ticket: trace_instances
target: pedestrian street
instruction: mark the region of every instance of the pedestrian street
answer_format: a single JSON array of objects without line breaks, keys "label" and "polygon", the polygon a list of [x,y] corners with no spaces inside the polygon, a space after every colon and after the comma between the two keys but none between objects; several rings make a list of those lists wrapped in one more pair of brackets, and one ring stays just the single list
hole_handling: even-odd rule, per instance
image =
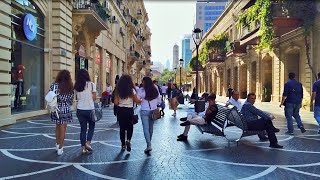
[{"label": "pedestrian street", "polygon": [[[257,136],[246,137],[241,140],[238,146],[232,141],[229,148],[227,139],[223,137],[218,137],[208,134],[201,134],[196,127],[191,127],[188,137],[188,141],[180,142],[176,140],[177,135],[181,134],[184,128],[180,126],[179,118],[184,117],[188,111],[192,111],[192,105],[179,105],[176,119],[172,115],[172,111],[166,108],[165,117],[155,122],[152,143],[153,149],[149,156],[144,153],[146,145],[140,120],[134,127],[131,152],[121,151],[121,145],[119,137],[119,129],[111,107],[105,108],[103,112],[103,119],[96,124],[92,145],[93,153],[89,155],[81,155],[81,151],[79,138],[80,126],[74,113],[74,122],[68,125],[63,156],[56,156],[54,126],[47,115],[21,121],[9,127],[2,127],[0,133],[0,160],[1,164],[0,179],[62,179],[165,179],[291,179],[320,179],[320,150],[319,145],[320,137],[317,133],[317,128],[315,120],[310,118],[304,121],[305,116],[311,117],[311,113],[302,112],[302,119],[305,125],[306,133],[301,134],[299,129],[295,127],[295,136],[285,135],[286,127],[286,122],[280,108],[276,108],[271,104],[265,105],[257,103],[260,108],[267,107],[268,110],[275,112],[276,119],[274,125],[281,130],[277,135],[280,144],[285,147],[281,149],[269,149],[269,142],[260,142]],[[226,132],[227,138],[233,141],[239,138],[240,130],[234,127],[227,127]]]}]

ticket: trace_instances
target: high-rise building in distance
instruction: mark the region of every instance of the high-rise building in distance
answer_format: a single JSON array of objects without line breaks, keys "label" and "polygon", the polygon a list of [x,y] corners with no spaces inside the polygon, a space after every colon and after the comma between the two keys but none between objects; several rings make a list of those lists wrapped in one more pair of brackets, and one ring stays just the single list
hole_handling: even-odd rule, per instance
[{"label": "high-rise building in distance", "polygon": [[228,2],[228,0],[197,0],[196,7],[196,27],[201,29],[205,32],[207,32],[210,28],[220,16],[223,12]]},{"label": "high-rise building in distance", "polygon": [[190,45],[191,37],[192,39],[191,35],[185,35],[183,39],[182,40],[182,58],[184,61],[183,67],[187,67],[187,66],[189,63],[191,59],[192,53],[192,51]]}]

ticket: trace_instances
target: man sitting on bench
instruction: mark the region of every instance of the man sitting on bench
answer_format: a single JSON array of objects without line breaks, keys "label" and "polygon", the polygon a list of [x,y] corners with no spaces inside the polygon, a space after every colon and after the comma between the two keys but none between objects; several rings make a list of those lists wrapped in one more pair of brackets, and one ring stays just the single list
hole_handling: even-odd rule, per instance
[{"label": "man sitting on bench", "polygon": [[204,115],[188,114],[187,118],[182,118],[179,120],[184,121],[186,121],[180,124],[180,125],[185,127],[183,134],[181,134],[177,137],[177,141],[183,141],[187,140],[187,136],[190,129],[190,125],[200,125],[211,124],[211,122],[216,116],[218,112],[218,108],[215,102],[216,96],[215,94],[212,94],[207,97],[207,100],[209,104],[206,110]]},{"label": "man sitting on bench", "polygon": [[[248,128],[248,130],[257,131],[264,130],[267,132],[269,141],[270,141],[270,147],[275,148],[283,148],[283,146],[279,145],[275,133],[280,131],[279,129],[275,128],[271,120],[275,117],[266,113],[256,108],[253,104],[254,104],[256,99],[256,95],[253,93],[249,93],[246,101],[241,110],[241,112],[244,118],[247,122]],[[258,118],[258,116],[260,117],[262,118]]]},{"label": "man sitting on bench", "polygon": [[[228,100],[225,106],[228,107],[230,105],[231,105],[235,106],[238,110],[240,113],[243,105],[239,99],[239,92],[235,90],[234,89],[231,93],[231,98],[229,99]],[[258,134],[258,136],[261,142],[262,141],[268,141],[268,137],[265,136],[266,133],[262,134]]]}]

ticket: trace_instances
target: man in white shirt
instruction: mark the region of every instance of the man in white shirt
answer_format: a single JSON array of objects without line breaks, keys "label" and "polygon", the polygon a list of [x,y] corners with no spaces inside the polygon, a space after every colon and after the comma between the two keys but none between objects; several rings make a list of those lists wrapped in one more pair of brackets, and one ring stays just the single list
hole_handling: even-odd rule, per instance
[{"label": "man in white shirt", "polygon": [[240,100],[239,99],[239,92],[235,90],[232,92],[232,94],[231,98],[227,101],[226,106],[226,107],[230,105],[236,106],[239,111],[241,111],[242,107],[242,104]]},{"label": "man in white shirt", "polygon": [[164,102],[166,95],[167,87],[164,83],[162,87],[161,86],[161,91],[162,99]]}]

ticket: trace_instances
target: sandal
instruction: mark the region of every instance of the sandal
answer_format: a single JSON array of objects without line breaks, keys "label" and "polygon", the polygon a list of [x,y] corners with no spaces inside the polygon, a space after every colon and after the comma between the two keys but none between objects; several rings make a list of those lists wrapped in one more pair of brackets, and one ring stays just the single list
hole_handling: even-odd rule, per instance
[{"label": "sandal", "polygon": [[126,145],[122,145],[121,149],[122,151],[126,150]]},{"label": "sandal", "polygon": [[94,151],[93,150],[91,146],[92,145],[86,144],[85,146],[86,150],[90,151]]}]

